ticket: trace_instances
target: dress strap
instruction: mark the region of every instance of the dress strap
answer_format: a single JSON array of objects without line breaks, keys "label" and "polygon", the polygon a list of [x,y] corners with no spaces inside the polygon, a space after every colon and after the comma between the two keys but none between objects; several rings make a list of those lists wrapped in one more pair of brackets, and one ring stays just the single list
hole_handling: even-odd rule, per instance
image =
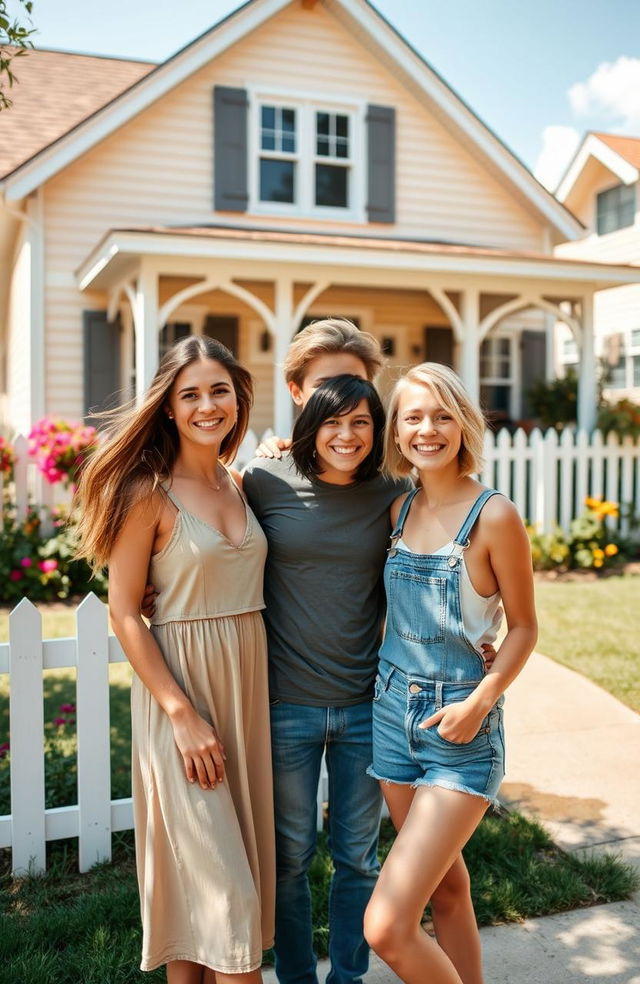
[{"label": "dress strap", "polygon": [[184,511],[184,507],[173,491],[162,483],[161,487],[170,500],[179,512]]},{"label": "dress strap", "polygon": [[389,556],[394,556],[396,552],[397,544],[402,537],[404,525],[412,502],[415,497],[420,490],[420,485],[418,487],[409,492],[402,504],[395,526],[391,534],[390,541]]},{"label": "dress strap", "polygon": [[481,511],[488,499],[494,495],[499,494],[497,490],[493,489],[485,489],[477,498],[471,507],[454,541],[454,545],[465,548],[469,545],[469,535]]}]

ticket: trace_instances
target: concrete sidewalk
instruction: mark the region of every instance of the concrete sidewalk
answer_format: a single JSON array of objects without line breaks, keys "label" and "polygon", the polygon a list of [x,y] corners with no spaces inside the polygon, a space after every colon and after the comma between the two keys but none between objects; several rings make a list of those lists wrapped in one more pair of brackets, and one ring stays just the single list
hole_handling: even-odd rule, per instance
[{"label": "concrete sidewalk", "polygon": [[[506,708],[507,756],[507,779],[501,790],[502,801],[543,822],[555,840],[564,850],[605,850],[617,853],[640,868],[640,717],[586,679],[539,654],[534,654],[508,693]],[[503,926],[485,928],[481,931],[486,984],[640,984],[640,895],[631,900]],[[374,957],[365,984],[396,984],[399,979]],[[264,975],[265,984],[275,984],[275,974],[271,970]],[[323,961],[318,974],[321,983],[326,978],[327,964]]]}]

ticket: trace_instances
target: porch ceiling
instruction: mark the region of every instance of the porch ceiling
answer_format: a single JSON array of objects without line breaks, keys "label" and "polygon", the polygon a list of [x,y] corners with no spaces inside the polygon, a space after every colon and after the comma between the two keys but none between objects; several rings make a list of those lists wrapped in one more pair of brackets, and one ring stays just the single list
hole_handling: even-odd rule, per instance
[{"label": "porch ceiling", "polygon": [[563,296],[640,282],[640,266],[601,263],[470,245],[343,234],[339,235],[275,229],[250,229],[219,226],[198,227],[151,227],[110,230],[75,273],[79,288],[106,289],[121,281],[135,276],[142,263],[163,275],[210,275],[213,269],[228,277],[278,280],[281,276],[316,280],[320,274],[334,283],[356,283],[364,286],[426,288],[430,282],[451,289],[472,285],[488,291],[496,288],[550,290]]}]

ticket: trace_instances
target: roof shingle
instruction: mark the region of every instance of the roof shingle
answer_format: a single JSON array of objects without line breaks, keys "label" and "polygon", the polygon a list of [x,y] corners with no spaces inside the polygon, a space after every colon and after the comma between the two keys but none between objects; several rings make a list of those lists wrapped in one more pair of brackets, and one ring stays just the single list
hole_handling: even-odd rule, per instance
[{"label": "roof shingle", "polygon": [[58,51],[35,49],[13,63],[17,81],[9,93],[13,105],[0,113],[0,176],[4,176],[54,141],[152,70],[156,66],[148,62],[133,61]]},{"label": "roof shingle", "polygon": [[640,138],[620,136],[611,134],[593,131],[594,135],[636,168],[640,168]]}]

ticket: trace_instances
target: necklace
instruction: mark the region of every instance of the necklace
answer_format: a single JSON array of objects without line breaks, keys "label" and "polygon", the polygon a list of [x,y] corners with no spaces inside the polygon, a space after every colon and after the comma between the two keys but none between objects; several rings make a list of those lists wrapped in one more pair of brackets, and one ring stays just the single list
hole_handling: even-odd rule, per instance
[{"label": "necklace", "polygon": [[[209,488],[214,491],[220,491],[222,485],[221,481],[216,485],[210,482],[206,479],[202,477],[183,474],[174,473],[173,477],[175,478],[187,480],[200,482]],[[218,469],[216,465],[216,474],[218,474]]]}]

